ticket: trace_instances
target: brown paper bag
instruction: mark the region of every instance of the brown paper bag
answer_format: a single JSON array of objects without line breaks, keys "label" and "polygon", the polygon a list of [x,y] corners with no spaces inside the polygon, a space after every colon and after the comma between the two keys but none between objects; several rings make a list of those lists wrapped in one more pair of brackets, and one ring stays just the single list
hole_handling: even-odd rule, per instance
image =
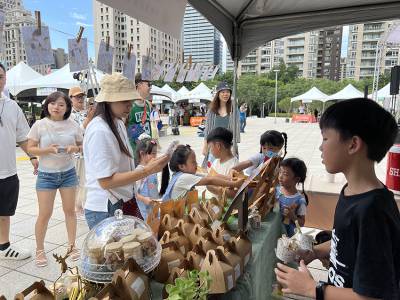
[{"label": "brown paper bag", "polygon": [[236,282],[238,280],[240,276],[244,273],[244,269],[243,262],[239,255],[234,252],[235,251],[230,251],[229,247],[219,246],[218,245],[216,252],[221,250],[223,254],[226,258],[229,263],[232,267],[234,271],[235,276],[234,277]]},{"label": "brown paper bag", "polygon": [[208,232],[204,235],[204,236],[199,239],[198,244],[203,250],[206,254],[207,252],[207,251],[216,249],[218,245],[214,240],[212,236],[212,233]]},{"label": "brown paper bag", "polygon": [[251,242],[243,232],[240,232],[238,236],[231,239],[230,243],[234,250],[242,259],[243,261],[243,265],[246,266],[250,259],[252,252],[252,246]]},{"label": "brown paper bag", "polygon": [[185,236],[189,237],[193,229],[196,224],[196,223],[190,215],[187,215],[186,217],[186,221],[182,219],[178,220],[178,222],[177,226],[181,227],[183,231]]},{"label": "brown paper bag", "polygon": [[213,237],[215,241],[216,241],[218,245],[223,245],[227,242],[231,241],[229,240],[235,235],[230,231],[228,230],[226,225],[225,223],[221,223],[216,229],[212,231]]},{"label": "brown paper bag", "polygon": [[111,300],[109,299],[117,300],[121,300],[130,299],[130,295],[124,291],[123,285],[122,281],[124,280],[119,276],[116,278],[116,282],[112,282],[108,284],[94,297],[93,296],[94,299],[103,300]]},{"label": "brown paper bag", "polygon": [[177,225],[178,219],[175,218],[168,214],[167,214],[162,217],[159,229],[159,236],[161,236],[163,235],[165,231],[169,231],[171,230]]},{"label": "brown paper bag", "polygon": [[179,199],[174,201],[173,215],[174,217],[179,219],[184,217],[185,213],[185,209],[186,199],[184,198]]},{"label": "brown paper bag", "polygon": [[154,277],[156,281],[163,283],[167,280],[171,272],[174,267],[178,267],[184,259],[184,257],[181,252],[176,242],[171,242],[162,245],[162,250],[160,263],[157,267],[154,272]]},{"label": "brown paper bag", "polygon": [[187,252],[191,250],[191,243],[188,237],[185,236],[182,229],[179,227],[175,227],[170,231],[170,235],[169,240],[172,241],[176,242],[179,248],[183,255],[186,255]]},{"label": "brown paper bag", "polygon": [[208,224],[210,220],[209,214],[203,203],[201,203],[198,208],[194,207],[192,209],[189,214],[196,223],[199,223],[204,220],[204,222],[205,220]]},{"label": "brown paper bag", "polygon": [[151,228],[155,236],[159,236],[158,235],[160,224],[160,220],[159,216],[160,212],[160,205],[159,203],[155,203],[150,213],[148,214],[146,222]]},{"label": "brown paper bag", "polygon": [[165,244],[170,242],[170,231],[165,231],[159,242],[160,242],[161,245]]},{"label": "brown paper bag", "polygon": [[168,200],[170,201],[167,201],[160,203],[160,219],[162,219],[164,215],[169,214],[169,215],[173,215],[174,207],[174,201],[172,200]]},{"label": "brown paper bag", "polygon": [[212,279],[210,287],[210,294],[216,294],[225,293],[233,288],[236,284],[234,278],[234,272],[233,268],[229,265],[228,261],[222,256],[219,257],[214,250],[209,250],[207,254],[202,266],[201,271],[208,271]]},{"label": "brown paper bag", "polygon": [[223,212],[223,208],[221,207],[220,206],[218,201],[216,198],[212,198],[206,202],[206,209],[207,209],[212,221],[214,221],[219,220],[222,216]]},{"label": "brown paper bag", "polygon": [[125,293],[129,294],[130,298],[128,300],[150,300],[150,293],[149,282],[148,278],[138,264],[134,260],[130,258],[125,264],[123,268],[118,270],[114,273],[112,281],[116,284],[119,276],[122,280],[122,288]]},{"label": "brown paper bag", "polygon": [[205,258],[206,254],[203,250],[199,245],[195,245],[193,249],[187,253],[186,259],[192,261],[194,269],[201,271],[200,270]]},{"label": "brown paper bag", "polygon": [[188,209],[189,212],[194,206],[198,207],[199,203],[199,201],[198,190],[195,189],[188,192],[187,191],[186,198],[186,205]]}]

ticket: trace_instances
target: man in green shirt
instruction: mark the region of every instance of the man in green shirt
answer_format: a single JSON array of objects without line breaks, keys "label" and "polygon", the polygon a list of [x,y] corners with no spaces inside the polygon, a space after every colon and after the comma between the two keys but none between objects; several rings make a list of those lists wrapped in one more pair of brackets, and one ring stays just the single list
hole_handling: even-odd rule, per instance
[{"label": "man in green shirt", "polygon": [[142,80],[141,74],[139,72],[135,77],[135,82],[137,90],[140,95],[142,99],[134,101],[131,109],[128,124],[128,134],[132,148],[132,149],[135,154],[136,147],[136,143],[139,137],[143,132],[151,136],[151,125],[150,120],[151,106],[150,102],[146,100],[150,94],[151,82],[146,80]]}]

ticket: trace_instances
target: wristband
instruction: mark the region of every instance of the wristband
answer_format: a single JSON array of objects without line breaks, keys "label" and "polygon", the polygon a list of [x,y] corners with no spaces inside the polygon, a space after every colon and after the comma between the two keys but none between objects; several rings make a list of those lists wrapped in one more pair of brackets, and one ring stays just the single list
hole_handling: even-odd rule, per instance
[{"label": "wristband", "polygon": [[33,156],[33,157],[28,158],[31,160],[37,159],[37,157]]},{"label": "wristband", "polygon": [[319,281],[316,286],[316,300],[324,300],[324,294],[327,283],[322,281]]}]

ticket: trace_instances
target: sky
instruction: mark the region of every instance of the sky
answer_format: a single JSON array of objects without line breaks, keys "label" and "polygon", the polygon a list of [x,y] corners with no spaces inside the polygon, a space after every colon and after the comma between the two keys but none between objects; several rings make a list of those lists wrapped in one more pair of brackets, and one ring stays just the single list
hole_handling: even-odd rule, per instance
[{"label": "sky", "polygon": [[26,9],[31,11],[34,17],[34,10],[39,10],[41,13],[41,19],[44,24],[49,27],[50,33],[51,45],[53,49],[58,48],[63,48],[67,54],[68,50],[68,40],[76,37],[80,26],[86,27],[82,36],[88,39],[89,57],[94,57],[94,38],[93,27],[92,4],[92,0],[71,0],[67,1],[61,0],[56,1],[52,0],[23,0],[23,4]]}]

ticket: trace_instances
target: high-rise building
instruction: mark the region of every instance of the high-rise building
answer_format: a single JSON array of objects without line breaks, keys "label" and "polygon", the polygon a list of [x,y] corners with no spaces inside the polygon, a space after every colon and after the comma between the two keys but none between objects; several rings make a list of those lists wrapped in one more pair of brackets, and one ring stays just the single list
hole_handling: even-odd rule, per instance
[{"label": "high-rise building", "polygon": [[[31,12],[23,8],[22,1],[3,0],[0,5],[4,4],[3,8],[5,15],[4,34],[3,39],[4,43],[3,52],[3,59],[5,60],[6,68],[10,69],[21,61],[26,62],[26,55],[21,33],[20,28],[24,26],[31,26],[35,25],[35,20],[32,16]],[[49,68],[49,65],[42,65],[38,66],[30,66],[41,74],[45,74]]]},{"label": "high-rise building", "polygon": [[196,10],[189,5],[187,5],[185,11],[183,27],[183,50],[185,62],[187,61],[191,55],[193,62],[197,62],[218,65],[222,68],[222,47],[221,34],[212,24],[207,21],[207,19]]},{"label": "high-rise building", "polygon": [[317,71],[316,78],[324,78],[336,81],[340,79],[340,60],[341,56],[342,34],[342,26],[335,26],[337,27],[325,28],[319,31],[318,51],[317,58]]},{"label": "high-rise building", "polygon": [[173,37],[135,19],[109,6],[105,5],[98,1],[93,0],[94,31],[95,41],[95,58],[97,61],[98,46],[102,40],[106,41],[106,37],[110,36],[110,46],[114,47],[113,71],[122,72],[123,60],[129,44],[133,44],[133,53],[135,53],[137,58],[136,71],[140,73],[141,57],[148,54],[157,62],[164,60],[171,62],[181,61],[181,45],[180,40],[173,38]]},{"label": "high-rise building", "polygon": [[61,48],[56,48],[58,49],[52,49],[54,60],[54,64],[50,67],[53,69],[59,69],[66,65],[68,62],[68,55],[69,54],[65,53],[65,50]]},{"label": "high-rise building", "polygon": [[298,75],[307,78],[315,78],[317,75],[318,49],[319,35],[319,31],[313,31],[304,33],[291,36],[284,38],[284,60],[287,66],[294,66],[298,67],[299,71]]},{"label": "high-rise building", "polygon": [[346,57],[342,57],[340,60],[340,76],[339,80],[343,80],[343,79],[347,78],[347,59]]},{"label": "high-rise building", "polygon": [[[368,77],[372,77],[374,73],[376,56],[376,50],[377,44],[383,36],[387,34],[390,28],[394,23],[394,21],[382,21],[380,22],[374,22],[362,24],[350,25],[349,28],[348,47],[347,58],[347,73],[348,77],[358,80]],[[399,64],[399,47],[395,48],[389,48],[386,45],[382,52],[382,62],[380,70],[381,73],[388,72],[392,66]]]}]

